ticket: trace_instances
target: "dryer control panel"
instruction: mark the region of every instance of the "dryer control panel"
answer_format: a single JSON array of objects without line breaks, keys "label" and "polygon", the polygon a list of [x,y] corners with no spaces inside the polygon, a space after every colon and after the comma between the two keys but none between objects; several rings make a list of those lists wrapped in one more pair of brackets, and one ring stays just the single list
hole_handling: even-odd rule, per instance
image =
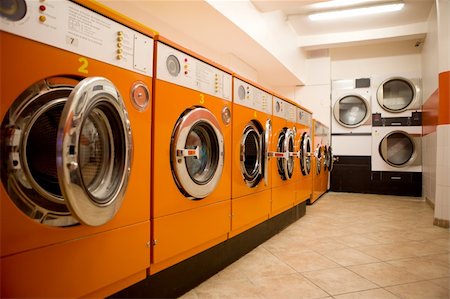
[{"label": "dryer control panel", "polygon": [[268,114],[272,114],[272,95],[256,87],[237,78],[234,78],[234,88],[233,99],[234,103]]},{"label": "dryer control panel", "polygon": [[157,65],[156,78],[165,81],[189,88],[226,100],[231,101],[231,91],[232,87],[231,74],[223,71],[209,64],[183,52],[167,45],[161,42],[157,42]]},{"label": "dryer control panel", "polygon": [[[40,1],[18,0],[9,8],[1,11],[0,23],[2,31],[4,31],[81,55],[79,59],[80,67],[78,71],[83,74],[87,74],[90,57],[91,58],[152,77],[153,67],[152,61],[153,53],[153,39],[75,3],[65,0],[52,0]],[[36,59],[45,59],[37,54],[30,53],[30,55],[36,55]]]}]

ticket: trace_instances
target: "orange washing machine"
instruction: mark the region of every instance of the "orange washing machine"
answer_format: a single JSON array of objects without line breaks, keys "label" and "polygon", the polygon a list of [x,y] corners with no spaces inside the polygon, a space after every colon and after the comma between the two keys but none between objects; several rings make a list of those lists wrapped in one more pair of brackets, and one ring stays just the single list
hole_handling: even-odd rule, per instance
[{"label": "orange washing machine", "polygon": [[150,262],[150,184],[150,140],[153,40],[151,31],[90,1],[73,2],[58,0],[34,1],[1,1],[0,19],[1,69],[0,83],[1,155],[0,218],[1,254],[1,297],[104,297],[145,278]]},{"label": "orange washing machine", "polygon": [[313,142],[314,154],[312,172],[313,170],[313,182],[312,195],[310,201],[311,205],[315,201],[326,192],[325,182],[328,182],[328,173],[325,168],[326,140],[327,135],[326,132],[327,128],[321,123],[313,118]]},{"label": "orange washing machine", "polygon": [[295,191],[296,185],[293,179],[295,160],[295,130],[292,126],[295,119],[295,106],[289,102],[274,95],[273,100],[272,135],[269,156],[274,157],[271,159],[272,179],[271,211],[269,216],[272,217],[292,207],[295,201]]},{"label": "orange washing machine", "polygon": [[298,168],[297,173],[299,173],[299,178],[297,182],[295,202],[297,204],[308,200],[311,198],[312,186],[312,170],[311,172],[312,164],[313,148],[311,140],[312,128],[312,113],[299,105],[297,108],[297,134],[296,143],[299,161],[297,164]]},{"label": "orange washing machine", "polygon": [[265,91],[257,85],[239,77],[233,77],[233,119],[232,168],[232,212],[230,237],[268,219],[270,210],[271,194],[271,183],[268,154],[271,135],[272,101],[272,95]]},{"label": "orange washing machine", "polygon": [[335,159],[333,153],[332,147],[330,143],[331,139],[330,135],[330,131],[328,127],[325,127],[324,134],[325,141],[324,154],[324,166],[325,172],[323,180],[323,185],[322,190],[324,190],[324,192],[328,191],[329,187],[330,176],[334,166],[334,161]]},{"label": "orange washing machine", "polygon": [[160,36],[155,46],[156,65],[154,92],[153,146],[152,215],[152,264],[150,270],[152,274],[162,270],[227,239],[230,228],[231,190],[231,137],[232,77],[230,72]]}]

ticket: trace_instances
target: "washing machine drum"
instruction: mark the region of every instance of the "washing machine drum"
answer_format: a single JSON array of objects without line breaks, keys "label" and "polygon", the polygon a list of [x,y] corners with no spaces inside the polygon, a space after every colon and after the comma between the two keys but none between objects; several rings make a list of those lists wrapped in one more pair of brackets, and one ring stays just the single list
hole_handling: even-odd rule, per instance
[{"label": "washing machine drum", "polygon": [[35,221],[54,226],[68,226],[80,223],[93,226],[101,225],[111,220],[120,208],[128,182],[130,172],[132,152],[131,127],[122,98],[112,82],[104,78],[93,77],[78,81],[70,78],[54,77],[36,83],[21,94],[11,107],[1,124],[2,142],[1,146],[2,158],[2,181],[11,198],[19,209]]},{"label": "washing machine drum", "polygon": [[395,77],[384,81],[378,88],[377,93],[377,100],[380,106],[387,111],[397,113],[407,110],[416,100],[417,95],[418,96],[416,88],[413,82],[404,78],[399,77]]},{"label": "washing machine drum", "polygon": [[282,180],[286,180],[291,179],[293,174],[294,168],[294,132],[290,129],[284,127],[279,134],[277,145],[277,152],[283,154],[282,157],[277,157],[277,164],[278,172]]},{"label": "washing machine drum", "polygon": [[381,141],[379,145],[379,153],[383,160],[391,166],[394,167],[401,168],[409,165],[413,163],[418,157],[418,147],[413,137],[409,134],[403,131],[393,131],[386,135]]},{"label": "washing machine drum", "polygon": [[357,95],[348,95],[339,99],[335,104],[333,108],[333,113],[334,117],[338,123],[345,127],[352,128],[360,126],[366,122],[370,115],[370,109],[369,104],[367,100],[361,96]]},{"label": "washing machine drum", "polygon": [[171,140],[171,164],[173,177],[179,189],[187,198],[196,200],[204,198],[213,192],[219,183],[223,171],[224,155],[224,139],[217,119],[208,109],[200,107],[193,107],[184,111],[178,120],[173,131]]},{"label": "washing machine drum", "polygon": [[304,132],[302,135],[300,147],[300,164],[301,170],[303,175],[309,175],[309,174],[311,170],[311,149],[312,151],[311,145],[311,141],[310,137],[308,133]]}]

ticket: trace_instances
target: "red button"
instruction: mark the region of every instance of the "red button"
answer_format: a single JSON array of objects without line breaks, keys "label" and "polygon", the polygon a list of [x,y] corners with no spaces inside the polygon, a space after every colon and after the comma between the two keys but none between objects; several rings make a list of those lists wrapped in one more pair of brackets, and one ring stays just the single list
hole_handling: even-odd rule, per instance
[{"label": "red button", "polygon": [[46,9],[47,8],[43,5],[40,5],[39,8],[40,11],[45,11]]}]

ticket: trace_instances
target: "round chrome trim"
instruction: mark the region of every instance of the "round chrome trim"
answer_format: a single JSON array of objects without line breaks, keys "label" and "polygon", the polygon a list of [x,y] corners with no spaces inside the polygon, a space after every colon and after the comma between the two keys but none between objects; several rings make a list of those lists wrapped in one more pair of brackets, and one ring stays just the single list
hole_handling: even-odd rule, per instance
[{"label": "round chrome trim", "polygon": [[316,159],[316,175],[319,175],[321,173],[322,165],[321,165],[323,157],[322,156],[322,146],[319,144],[318,144],[315,150],[314,155]]},{"label": "round chrome trim", "polygon": [[[187,197],[191,199],[202,199],[211,194],[215,189],[220,181],[222,175],[224,164],[224,138],[218,121],[212,112],[205,108],[195,107],[186,110],[180,117],[175,125],[172,135],[171,142],[171,164],[173,177],[180,191]],[[187,139],[192,128],[202,122],[213,130],[217,143],[217,148],[211,150],[215,150],[218,156],[217,167],[212,177],[207,182],[200,184],[194,181],[188,171],[185,157],[182,153],[186,148]]]},{"label": "round chrome trim", "polygon": [[331,146],[328,146],[328,161],[327,165],[328,171],[332,172],[334,165],[334,157],[333,153],[332,148]]},{"label": "round chrome trim", "polygon": [[294,171],[295,165],[294,155],[297,154],[294,152],[295,140],[295,133],[296,129],[295,127],[292,129],[287,129],[286,133],[287,137],[285,140],[285,146],[287,154],[286,165],[286,169],[287,179],[291,179],[293,175]]},{"label": "round chrome trim", "polygon": [[[402,168],[412,164],[416,159],[418,155],[417,150],[417,146],[416,142],[413,137],[410,136],[410,134],[404,131],[400,130],[395,130],[385,135],[379,144],[379,153],[382,159],[389,165],[396,168]],[[395,134],[400,134],[404,136],[411,144],[412,148],[412,152],[408,160],[401,164],[397,164],[390,161],[389,162],[388,151],[388,146],[387,141],[390,136],[394,135]]]},{"label": "round chrome trim", "polygon": [[[244,181],[248,187],[252,188],[256,186],[261,179],[262,175],[262,134],[259,123],[252,119],[245,127],[243,133],[241,137],[240,148],[240,168]],[[254,138],[256,149],[256,158],[254,166],[250,172],[248,170],[246,164],[246,143],[249,138]]]},{"label": "round chrome trim", "polygon": [[[371,114],[370,111],[371,111],[369,102],[363,96],[355,94],[349,94],[344,96],[340,97],[338,101],[336,101],[333,107],[333,115],[336,121],[341,125],[348,128],[355,128],[360,126],[364,124],[369,118]],[[364,118],[360,121],[354,124],[349,124],[342,121],[340,117],[340,109],[341,101],[349,97],[353,97],[358,99],[364,104],[366,112]]]},{"label": "round chrome trim", "polygon": [[[377,90],[377,100],[380,106],[384,109],[389,112],[395,113],[399,113],[408,110],[408,108],[416,102],[418,97],[419,91],[414,83],[410,80],[406,78],[402,77],[392,77],[383,81],[379,86]],[[402,108],[398,109],[392,109],[385,105],[384,100],[385,102],[384,95],[383,86],[387,83],[396,80],[401,81],[407,84],[410,89],[412,93],[412,97],[407,105]]]},{"label": "round chrome trim", "polygon": [[302,174],[305,176],[309,175],[309,174],[311,170],[311,139],[308,133],[306,132],[305,131],[302,135],[301,143],[300,158],[300,163]]},{"label": "round chrome trim", "polygon": [[[37,122],[39,118],[48,112],[52,113],[52,127],[55,137],[58,129],[59,116],[70,93],[79,81],[71,78],[61,77],[51,77],[37,82],[24,91],[11,106],[1,124],[2,138],[0,153],[6,167],[1,167],[3,185],[13,203],[27,216],[34,221],[50,226],[63,227],[74,225],[79,222],[72,216],[61,193],[57,180],[56,157],[52,155],[51,150],[33,148],[32,151],[51,152],[48,158],[54,161],[54,165],[44,164],[46,173],[50,167],[54,167],[55,177],[53,178],[58,186],[58,195],[42,186],[34,177],[34,169],[30,170],[27,145],[32,141],[28,140],[34,133],[38,139],[45,134],[44,138],[53,138],[49,132],[32,132],[34,126],[39,125]],[[49,147],[56,146],[57,142],[56,137],[50,141]],[[53,108],[58,110],[52,112]]]},{"label": "round chrome trim", "polygon": [[[57,162],[58,176],[62,192],[70,210],[81,223],[92,226],[103,225],[112,219],[120,209],[128,183],[131,168],[132,154],[132,138],[130,122],[122,99],[118,91],[111,81],[101,77],[90,77],[81,81],[70,94],[62,114],[58,132],[57,155]],[[103,120],[106,127],[108,140],[110,146],[105,159],[109,159],[106,171],[102,173],[101,181],[96,180],[94,185],[87,186],[82,170],[86,161],[81,161],[81,151],[82,139],[86,138],[83,134],[83,129],[91,113]],[[112,128],[113,121],[116,127]]]},{"label": "round chrome trim", "polygon": [[134,82],[131,88],[130,97],[132,101],[131,101],[134,107],[139,111],[145,111],[150,101],[150,94],[149,90],[147,86],[144,82],[140,81],[135,81],[137,82]]},{"label": "round chrome trim", "polygon": [[263,168],[263,171],[264,183],[266,187],[269,183],[269,155],[270,143],[272,131],[271,119],[267,119],[266,121],[264,133],[263,154],[264,156],[262,168]]}]

